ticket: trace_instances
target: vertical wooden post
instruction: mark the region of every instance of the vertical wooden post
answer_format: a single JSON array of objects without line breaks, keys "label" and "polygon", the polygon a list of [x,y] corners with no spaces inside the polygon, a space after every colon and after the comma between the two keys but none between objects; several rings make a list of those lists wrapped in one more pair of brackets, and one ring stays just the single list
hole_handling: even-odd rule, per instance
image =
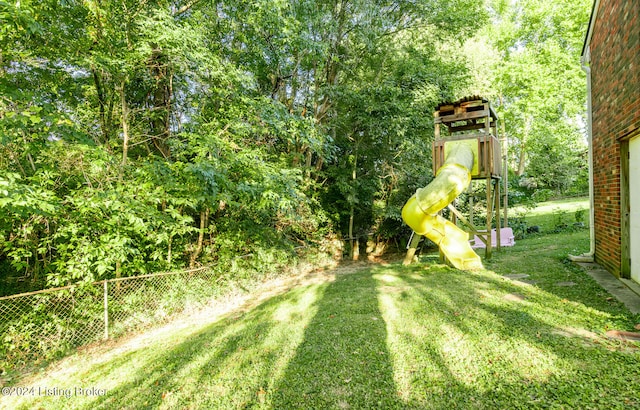
[{"label": "vertical wooden post", "polygon": [[506,136],[506,130],[505,123],[503,120],[501,123],[501,130],[502,152],[504,163],[502,171],[502,175],[504,184],[504,200],[503,205],[504,217],[503,226],[508,228],[508,142]]},{"label": "vertical wooden post", "polygon": [[403,265],[410,265],[413,260],[414,259],[418,244],[422,238],[422,236],[413,232],[412,231],[412,235],[410,239],[410,243],[408,247],[407,253],[404,260],[403,261]]},{"label": "vertical wooden post", "polygon": [[472,180],[469,185],[468,191],[469,195],[469,220],[473,226],[474,224],[475,226],[474,215],[474,205],[473,184],[473,180]]},{"label": "vertical wooden post", "polygon": [[[441,149],[444,150],[444,147],[440,148],[440,146],[437,142],[440,140],[440,136],[441,128],[439,123],[435,123],[434,140],[432,147],[432,170],[435,176],[438,170],[438,167],[442,165],[443,159],[439,158]],[[438,115],[435,111],[434,116]]]},{"label": "vertical wooden post", "polygon": [[492,179],[490,175],[486,179],[486,194],[487,208],[486,229],[487,239],[486,243],[485,256],[487,260],[491,258],[493,244],[492,243],[491,233],[492,225],[493,208],[492,187]]},{"label": "vertical wooden post", "polygon": [[496,242],[497,240],[496,246],[498,251],[502,250],[501,249],[501,227],[500,204],[500,180],[496,178],[495,183],[494,194],[496,222]]},{"label": "vertical wooden post", "polygon": [[490,109],[485,120],[485,135],[484,139],[485,151],[487,155],[485,159],[485,171],[487,175],[486,183],[487,209],[487,218],[486,223],[487,241],[485,255],[487,259],[491,258],[493,244],[491,235],[493,211],[492,184],[492,171],[494,159],[493,145],[491,137],[491,118]]}]

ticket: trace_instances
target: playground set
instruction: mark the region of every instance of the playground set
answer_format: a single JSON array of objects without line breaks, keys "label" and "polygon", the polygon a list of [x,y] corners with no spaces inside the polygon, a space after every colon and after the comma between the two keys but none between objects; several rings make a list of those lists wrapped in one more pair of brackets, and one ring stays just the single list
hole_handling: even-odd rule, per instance
[{"label": "playground set", "polygon": [[[434,113],[435,137],[433,145],[433,168],[435,177],[426,187],[418,189],[402,208],[402,218],[413,231],[404,264],[413,262],[418,245],[424,236],[439,246],[442,258],[457,269],[466,270],[483,269],[483,264],[473,248],[485,248],[485,258],[490,259],[493,247],[510,246],[514,244],[511,228],[501,228],[501,222],[507,227],[507,193],[506,174],[503,180],[501,145],[498,139],[497,116],[487,99],[473,95],[452,103],[441,103]],[[474,225],[473,206],[473,195],[470,196],[470,214],[468,219],[453,205],[454,200],[470,186],[472,179],[486,182],[486,226],[480,230]],[[500,183],[504,181],[504,222],[500,216]],[[450,211],[450,220],[445,219],[441,214],[445,207]],[[458,227],[458,221],[466,227],[466,231]],[[469,241],[470,233],[474,238]]]}]

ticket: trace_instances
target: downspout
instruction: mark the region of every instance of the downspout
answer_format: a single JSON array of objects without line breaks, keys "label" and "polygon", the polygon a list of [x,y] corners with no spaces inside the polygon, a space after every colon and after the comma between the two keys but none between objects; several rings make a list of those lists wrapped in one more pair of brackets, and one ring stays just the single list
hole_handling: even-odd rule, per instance
[{"label": "downspout", "polygon": [[569,255],[569,259],[575,262],[594,262],[595,251],[594,202],[593,152],[592,116],[592,99],[591,80],[590,57],[590,48],[586,47],[585,52],[581,58],[581,67],[586,74],[587,80],[587,128],[589,175],[589,198],[590,210],[589,217],[590,239],[590,248],[589,252],[577,256]]}]

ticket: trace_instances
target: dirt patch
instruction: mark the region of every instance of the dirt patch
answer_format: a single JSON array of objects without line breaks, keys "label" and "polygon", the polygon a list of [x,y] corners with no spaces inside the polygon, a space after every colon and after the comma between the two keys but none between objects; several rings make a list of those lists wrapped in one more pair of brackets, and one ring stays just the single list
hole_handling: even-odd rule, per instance
[{"label": "dirt patch", "polygon": [[529,278],[530,275],[526,274],[507,274],[502,276],[505,278],[511,280],[517,280]]},{"label": "dirt patch", "polygon": [[581,338],[587,341],[592,341],[596,340],[600,338],[600,336],[594,332],[583,329],[576,328],[570,327],[561,328],[555,329],[550,333],[557,335],[570,338]]},{"label": "dirt patch", "polygon": [[636,332],[623,331],[615,330],[610,330],[606,332],[606,336],[611,339],[613,339],[631,342],[640,342],[640,333]]},{"label": "dirt patch", "polygon": [[516,302],[520,302],[525,300],[526,298],[527,297],[523,295],[518,293],[511,293],[503,296],[503,299],[509,301]]},{"label": "dirt patch", "polygon": [[562,281],[564,282],[559,282],[555,283],[555,286],[562,287],[570,287],[578,285],[574,282],[570,281]]}]

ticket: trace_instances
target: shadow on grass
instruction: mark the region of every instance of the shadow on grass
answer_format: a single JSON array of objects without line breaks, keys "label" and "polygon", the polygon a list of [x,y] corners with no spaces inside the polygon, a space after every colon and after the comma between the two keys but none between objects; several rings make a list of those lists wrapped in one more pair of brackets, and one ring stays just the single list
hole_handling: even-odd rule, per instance
[{"label": "shadow on grass", "polygon": [[[176,332],[162,341],[81,371],[87,386],[110,384],[107,395],[77,402],[42,401],[41,408],[219,408],[327,409],[398,408],[617,408],[640,405],[638,354],[610,344],[598,344],[578,331],[605,325],[611,315],[577,302],[566,301],[538,287],[511,282],[491,272],[462,272],[442,266],[409,266],[391,265],[374,267],[349,274],[338,274],[334,281],[302,286],[268,300],[244,312],[236,312],[223,319],[195,330]],[[506,299],[505,295],[521,295],[521,299]]]},{"label": "shadow on grass", "polygon": [[299,345],[295,356],[290,363],[274,394],[273,409],[294,409],[403,408],[402,403],[398,398],[393,377],[393,369],[387,344],[386,326],[379,309],[376,284],[370,273],[339,275],[336,281],[328,287],[318,305],[318,311],[306,329],[303,343]]},{"label": "shadow on grass", "polygon": [[376,283],[368,272],[363,274],[339,274],[333,282],[297,288],[285,294],[274,297],[243,314],[230,317],[183,337],[174,337],[177,343],[162,350],[148,348],[126,354],[89,370],[92,378],[107,374],[110,379],[122,373],[122,381],[105,396],[94,399],[83,408],[254,408],[315,408],[319,409],[368,408],[402,408],[394,382],[385,324],[378,306]]},{"label": "shadow on grass", "polygon": [[[558,297],[531,286],[520,286],[492,274],[461,272],[441,266],[379,269],[373,276],[380,282],[381,304],[389,330],[391,350],[406,352],[395,357],[396,379],[400,380],[397,388],[409,407],[434,408],[482,408],[506,406],[510,408],[563,407],[613,408],[640,404],[637,399],[638,389],[635,382],[640,372],[633,363],[637,361],[637,352],[621,352],[617,346],[601,345],[582,333],[569,334],[566,329],[592,325],[594,311],[582,305],[562,302]],[[523,297],[511,299],[507,295]],[[603,321],[604,315],[594,319]]]},{"label": "shadow on grass", "polygon": [[529,276],[513,283],[530,283],[535,287],[558,297],[562,300],[568,300],[622,319],[629,316],[629,312],[620,301],[614,298],[594,280],[581,268],[568,259],[568,254],[578,254],[589,247],[588,231],[580,231],[548,235],[519,241],[514,248],[505,248],[500,252],[495,252],[491,261],[485,261],[486,267],[499,275],[520,274],[524,273]]},{"label": "shadow on grass", "polygon": [[[274,383],[273,375],[283,371],[289,350],[294,350],[299,338],[295,333],[302,333],[302,328],[314,309],[313,304],[323,291],[323,285],[313,285],[295,289],[283,295],[274,297],[245,313],[237,313],[187,336],[174,345],[168,344],[164,350],[154,347],[132,352],[91,369],[92,376],[102,374],[116,377],[118,373],[123,373],[125,380],[107,394],[92,401],[84,408],[190,408],[243,408],[263,405]],[[146,349],[155,353],[145,354]]]}]

